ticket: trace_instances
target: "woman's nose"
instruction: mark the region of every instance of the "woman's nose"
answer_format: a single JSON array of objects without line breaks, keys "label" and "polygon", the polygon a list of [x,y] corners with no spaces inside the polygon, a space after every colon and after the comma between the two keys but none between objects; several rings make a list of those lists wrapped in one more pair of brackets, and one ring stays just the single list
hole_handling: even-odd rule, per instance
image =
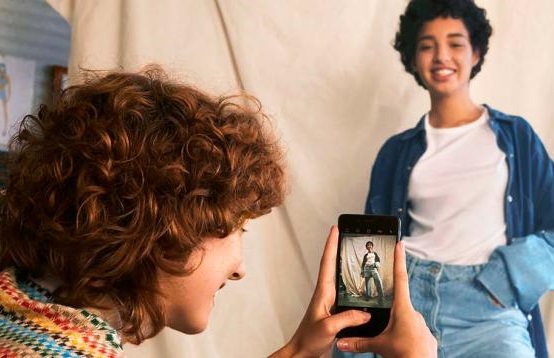
[{"label": "woman's nose", "polygon": [[242,262],[234,271],[229,278],[231,280],[238,280],[242,279],[245,275],[246,274],[244,265]]},{"label": "woman's nose", "polygon": [[439,45],[437,45],[436,48],[434,55],[434,62],[439,63],[445,63],[449,61],[450,59],[450,53],[447,46]]}]

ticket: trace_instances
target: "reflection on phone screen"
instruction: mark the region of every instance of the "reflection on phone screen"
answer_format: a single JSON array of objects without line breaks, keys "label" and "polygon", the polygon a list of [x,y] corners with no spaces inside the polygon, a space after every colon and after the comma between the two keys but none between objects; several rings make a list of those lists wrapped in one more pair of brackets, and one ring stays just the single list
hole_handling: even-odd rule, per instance
[{"label": "reflection on phone screen", "polygon": [[341,242],[339,270],[338,305],[342,306],[361,307],[390,308],[392,304],[393,292],[393,269],[394,249],[397,237],[393,235],[366,235],[343,233]]}]

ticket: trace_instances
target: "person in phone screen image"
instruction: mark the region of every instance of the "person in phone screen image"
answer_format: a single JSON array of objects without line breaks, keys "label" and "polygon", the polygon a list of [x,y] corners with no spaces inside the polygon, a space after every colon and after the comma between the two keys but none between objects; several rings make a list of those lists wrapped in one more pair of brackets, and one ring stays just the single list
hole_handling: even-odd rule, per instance
[{"label": "person in phone screen image", "polygon": [[475,103],[471,95],[471,80],[478,75],[485,61],[492,29],[485,10],[470,0],[411,0],[400,18],[394,44],[405,70],[429,96],[430,108],[412,128],[391,137],[382,146],[373,165],[365,210],[366,214],[398,215],[402,223],[402,235],[406,248],[412,302],[439,341],[438,354],[442,357],[548,357],[538,301],[543,295],[554,287],[554,165],[541,140],[527,121],[521,117],[504,113],[486,104]]},{"label": "person in phone screen image", "polygon": [[379,301],[382,301],[384,297],[383,288],[383,284],[379,273],[379,269],[381,266],[381,260],[378,254],[372,250],[374,245],[372,241],[367,241],[365,245],[367,252],[363,257],[361,268],[361,275],[364,279],[365,292],[364,292],[366,300],[370,300],[372,296],[371,287],[370,281],[372,280],[377,290],[377,294]]},{"label": "person in phone screen image", "polygon": [[393,276],[393,264],[395,237],[358,235],[345,235],[341,242],[341,258],[339,272],[339,304],[344,306],[390,308],[392,304],[394,283]]}]

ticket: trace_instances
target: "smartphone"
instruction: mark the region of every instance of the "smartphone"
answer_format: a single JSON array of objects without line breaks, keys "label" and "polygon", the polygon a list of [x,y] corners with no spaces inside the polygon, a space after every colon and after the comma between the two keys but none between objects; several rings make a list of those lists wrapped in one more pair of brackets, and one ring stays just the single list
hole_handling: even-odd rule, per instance
[{"label": "smartphone", "polygon": [[349,327],[340,331],[336,337],[372,337],[377,335],[385,329],[389,320],[394,288],[393,273],[395,244],[400,238],[400,219],[395,216],[343,214],[338,217],[339,239],[336,269],[336,296],[334,309],[335,313],[353,309],[363,310],[372,314],[369,323],[354,327]]}]

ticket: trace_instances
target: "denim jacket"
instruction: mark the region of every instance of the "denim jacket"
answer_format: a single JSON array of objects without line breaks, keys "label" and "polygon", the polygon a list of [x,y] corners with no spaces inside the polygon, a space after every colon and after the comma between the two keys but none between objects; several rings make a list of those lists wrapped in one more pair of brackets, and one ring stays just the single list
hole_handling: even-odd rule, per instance
[{"label": "denim jacket", "polygon": [[[488,262],[476,279],[505,307],[517,306],[526,314],[530,322],[529,330],[536,353],[538,357],[548,357],[543,328],[538,303],[540,297],[549,290],[554,290],[554,165],[538,136],[523,118],[504,114],[485,105],[489,113],[489,123],[496,137],[498,146],[505,154],[509,170],[509,174],[505,197],[505,215],[508,244],[499,247],[492,253]],[[377,157],[372,170],[370,188],[364,212],[369,213],[399,216],[402,222],[402,234],[407,235],[410,225],[410,218],[407,214],[407,208],[410,204],[407,200],[408,183],[413,167],[426,150],[426,138],[423,117],[415,127],[392,137],[383,145]]]}]

